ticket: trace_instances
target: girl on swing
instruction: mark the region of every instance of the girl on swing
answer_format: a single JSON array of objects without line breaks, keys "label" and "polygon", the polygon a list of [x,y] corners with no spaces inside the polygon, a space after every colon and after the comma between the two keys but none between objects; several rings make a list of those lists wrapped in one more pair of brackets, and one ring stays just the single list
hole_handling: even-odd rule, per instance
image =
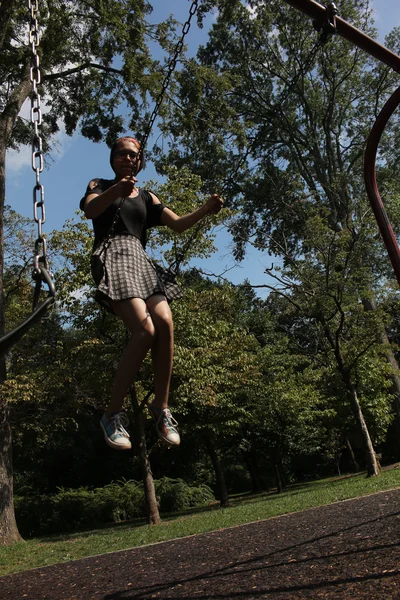
[{"label": "girl on swing", "polygon": [[[178,285],[171,274],[152,262],[145,251],[146,233],[151,226],[165,225],[179,233],[189,229],[207,215],[219,212],[223,204],[222,199],[214,193],[203,206],[191,213],[180,217],[167,207],[152,193],[134,186],[137,182],[136,176],[143,167],[144,159],[139,142],[131,137],[122,137],[113,144],[110,155],[110,163],[115,175],[114,180],[98,179],[91,180],[79,205],[87,218],[92,220],[95,238],[92,260],[99,260],[102,264],[101,273],[92,267],[92,273],[97,286],[96,300],[123,321],[131,336],[122,354],[115,377],[110,402],[101,419],[100,424],[107,444],[118,451],[131,449],[130,435],[126,430],[127,419],[122,410],[124,399],[147,353],[151,350],[154,375],[154,400],[148,407],[155,420],[157,433],[160,439],[169,446],[177,446],[180,442],[177,424],[168,407],[168,399],[173,357],[173,323],[169,303],[181,294]],[[121,209],[117,217],[117,211],[121,204]]]}]

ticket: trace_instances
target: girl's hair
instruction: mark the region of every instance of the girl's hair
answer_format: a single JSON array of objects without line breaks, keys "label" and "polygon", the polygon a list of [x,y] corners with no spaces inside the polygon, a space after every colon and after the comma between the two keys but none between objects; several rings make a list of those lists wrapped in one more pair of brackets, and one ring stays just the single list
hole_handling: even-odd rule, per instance
[{"label": "girl's hair", "polygon": [[116,151],[120,143],[127,141],[133,142],[139,150],[140,160],[141,161],[140,168],[138,172],[143,169],[145,165],[145,161],[144,154],[141,148],[141,146],[138,140],[130,136],[123,136],[125,137],[118,138],[113,144],[111,148],[110,155],[110,164],[113,169],[113,163]]}]

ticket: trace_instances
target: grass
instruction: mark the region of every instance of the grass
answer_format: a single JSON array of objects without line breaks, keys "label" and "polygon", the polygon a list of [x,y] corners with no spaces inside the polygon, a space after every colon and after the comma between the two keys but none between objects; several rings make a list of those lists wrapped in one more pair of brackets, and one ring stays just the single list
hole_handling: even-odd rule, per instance
[{"label": "grass", "polygon": [[366,478],[365,474],[347,477],[320,480],[292,486],[282,494],[268,493],[253,495],[242,495],[232,498],[230,507],[221,509],[214,506],[184,514],[169,515],[157,526],[129,522],[100,529],[22,541],[9,547],[0,548],[0,576],[16,572],[92,556],[202,533],[274,517],[395,488],[400,488],[400,464],[393,468],[384,470],[380,476],[375,478]]}]

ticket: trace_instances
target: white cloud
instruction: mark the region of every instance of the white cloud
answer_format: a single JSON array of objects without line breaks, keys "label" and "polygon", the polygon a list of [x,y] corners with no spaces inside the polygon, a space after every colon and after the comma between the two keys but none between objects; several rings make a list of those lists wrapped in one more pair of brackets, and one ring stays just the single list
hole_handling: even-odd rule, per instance
[{"label": "white cloud", "polygon": [[32,147],[23,145],[18,151],[14,150],[8,150],[6,160],[6,168],[8,172],[15,174],[19,173],[22,169],[27,168],[31,168],[32,154]]},{"label": "white cloud", "polygon": [[[21,145],[18,150],[7,150],[6,166],[8,174],[13,175],[20,173],[21,169],[32,168],[32,145]],[[66,151],[73,142],[73,138],[69,137],[65,132],[65,127],[63,121],[58,121],[59,130],[52,140],[52,151],[49,158],[49,163],[59,162]],[[29,98],[24,103],[19,114],[20,117],[30,122],[30,116],[31,104]],[[43,119],[45,119],[45,114],[49,109],[43,103],[42,110]],[[46,163],[46,156],[44,160]]]}]

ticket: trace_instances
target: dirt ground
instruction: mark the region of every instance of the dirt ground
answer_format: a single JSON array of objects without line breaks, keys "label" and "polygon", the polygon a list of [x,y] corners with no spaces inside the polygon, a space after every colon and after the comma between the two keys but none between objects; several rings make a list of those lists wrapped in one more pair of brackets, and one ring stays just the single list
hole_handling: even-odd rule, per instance
[{"label": "dirt ground", "polygon": [[173,600],[177,599],[256,600],[264,598],[276,600],[320,599],[351,600],[400,600],[400,490],[394,490],[280,517],[210,533],[99,556],[72,562],[15,574],[0,578],[0,600]]}]

